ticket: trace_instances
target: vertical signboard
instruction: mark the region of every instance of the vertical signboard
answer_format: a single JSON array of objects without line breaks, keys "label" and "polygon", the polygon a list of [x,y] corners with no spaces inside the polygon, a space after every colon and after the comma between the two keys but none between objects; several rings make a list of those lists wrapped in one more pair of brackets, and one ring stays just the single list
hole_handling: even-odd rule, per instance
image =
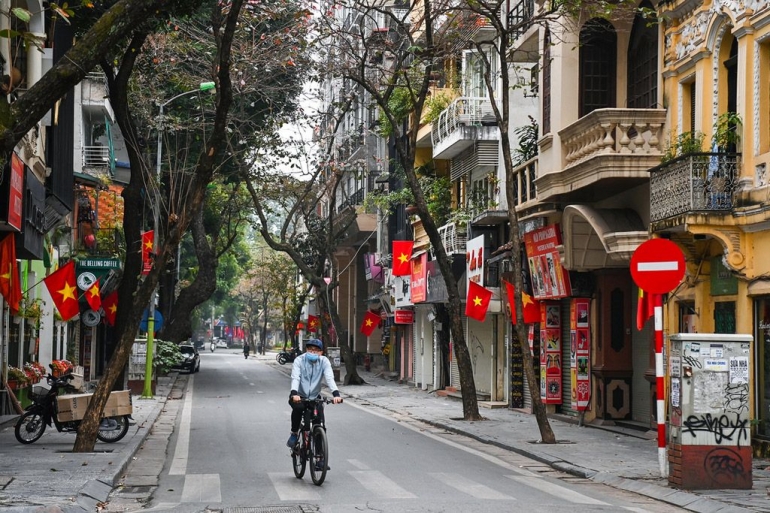
[{"label": "vertical signboard", "polygon": [[468,281],[472,281],[484,287],[484,236],[479,236],[467,242],[466,251],[466,268]]},{"label": "vertical signboard", "polygon": [[7,217],[7,224],[17,230],[21,230],[22,224],[22,213],[24,186],[24,176],[25,166],[23,162],[16,153],[13,152],[10,173],[10,180],[9,197]]},{"label": "vertical signboard", "polygon": [[524,234],[525,246],[532,282],[533,295],[538,299],[553,299],[571,296],[571,289],[568,272],[562,267],[558,249],[561,244],[561,238],[559,224],[549,226]]},{"label": "vertical signboard", "polygon": [[562,396],[561,375],[562,371],[561,354],[561,329],[562,323],[560,305],[556,302],[541,302],[541,343],[540,348],[541,394],[544,404],[562,404]]},{"label": "vertical signboard", "polygon": [[411,260],[410,286],[411,288],[411,300],[412,304],[425,302],[427,299],[427,285],[426,281],[427,259],[427,253],[422,253]]},{"label": "vertical signboard", "polygon": [[589,342],[590,338],[589,317],[589,299],[585,298],[573,299],[571,304],[570,325],[571,393],[572,408],[577,411],[584,411],[588,408],[590,393],[590,377]]}]

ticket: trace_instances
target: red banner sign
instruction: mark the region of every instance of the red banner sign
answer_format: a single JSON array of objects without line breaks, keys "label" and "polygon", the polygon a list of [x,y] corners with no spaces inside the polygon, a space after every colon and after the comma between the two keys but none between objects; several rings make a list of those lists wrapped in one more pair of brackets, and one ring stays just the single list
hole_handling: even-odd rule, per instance
[{"label": "red banner sign", "polygon": [[572,299],[570,318],[570,337],[571,381],[571,400],[572,408],[578,411],[588,410],[590,394],[590,351],[589,298]]},{"label": "red banner sign", "polygon": [[410,310],[398,310],[398,309],[394,311],[394,324],[414,324],[414,311]]}]

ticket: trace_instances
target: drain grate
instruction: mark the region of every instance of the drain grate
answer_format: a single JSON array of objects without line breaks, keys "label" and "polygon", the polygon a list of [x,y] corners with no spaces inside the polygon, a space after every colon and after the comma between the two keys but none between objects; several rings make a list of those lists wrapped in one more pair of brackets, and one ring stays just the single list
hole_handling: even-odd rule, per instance
[{"label": "drain grate", "polygon": [[304,505],[294,505],[292,506],[278,505],[276,506],[246,507],[233,507],[225,508],[223,513],[314,513],[319,511],[318,506]]}]

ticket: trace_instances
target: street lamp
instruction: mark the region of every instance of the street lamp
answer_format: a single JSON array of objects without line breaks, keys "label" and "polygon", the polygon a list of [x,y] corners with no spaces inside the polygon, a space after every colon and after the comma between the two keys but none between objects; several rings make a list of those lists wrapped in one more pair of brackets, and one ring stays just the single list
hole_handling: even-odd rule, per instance
[{"label": "street lamp", "polygon": [[[157,285],[153,290],[149,307],[147,327],[148,331],[147,336],[147,346],[145,376],[143,391],[141,397],[146,398],[153,398],[152,387],[154,344],[155,314],[155,305],[157,294]],[[197,89],[184,92],[177,95],[164,102],[159,104],[159,121],[157,143],[156,174],[159,180],[161,175],[163,123],[164,107],[175,100],[181,97],[206,91],[211,90],[215,88],[215,82],[202,82]],[[153,224],[154,228],[153,239],[153,251],[157,252],[159,241],[159,202],[156,197],[153,207]]]}]

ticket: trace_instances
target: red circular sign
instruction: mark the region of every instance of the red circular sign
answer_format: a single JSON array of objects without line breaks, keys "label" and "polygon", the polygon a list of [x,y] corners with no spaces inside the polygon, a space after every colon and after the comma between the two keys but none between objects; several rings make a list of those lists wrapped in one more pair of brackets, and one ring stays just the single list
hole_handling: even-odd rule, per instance
[{"label": "red circular sign", "polygon": [[685,272],[685,260],[683,252],[676,244],[666,239],[652,239],[643,243],[636,249],[631,258],[631,274],[638,287],[649,293],[658,294],[664,294],[672,291],[683,279]]}]

